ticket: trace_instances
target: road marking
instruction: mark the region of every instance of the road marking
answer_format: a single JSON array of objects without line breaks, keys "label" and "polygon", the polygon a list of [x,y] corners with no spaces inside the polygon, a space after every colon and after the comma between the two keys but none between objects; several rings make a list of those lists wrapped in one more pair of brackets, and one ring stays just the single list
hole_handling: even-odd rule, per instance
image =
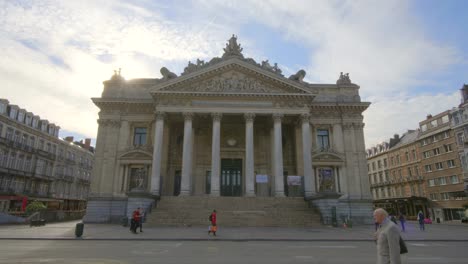
[{"label": "road marking", "polygon": [[429,246],[427,244],[419,243],[409,243],[410,245],[415,246],[424,247]]},{"label": "road marking", "polygon": [[344,245],[332,245],[326,246],[322,245],[318,246],[309,245],[307,246],[288,246],[288,248],[356,248],[356,246]]}]

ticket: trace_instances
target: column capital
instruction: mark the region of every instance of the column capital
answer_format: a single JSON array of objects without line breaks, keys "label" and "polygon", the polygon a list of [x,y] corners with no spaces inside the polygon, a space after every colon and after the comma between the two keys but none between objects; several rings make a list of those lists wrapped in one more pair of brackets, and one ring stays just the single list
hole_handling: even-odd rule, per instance
[{"label": "column capital", "polygon": [[244,117],[247,123],[248,122],[253,122],[255,117],[255,114],[253,113],[246,113],[245,112]]},{"label": "column capital", "polygon": [[220,122],[222,118],[222,113],[211,113],[211,114],[213,121],[215,121]]},{"label": "column capital", "polygon": [[274,113],[272,116],[274,121],[277,122],[281,122],[281,121],[284,116],[284,114],[280,113]]},{"label": "column capital", "polygon": [[301,118],[302,123],[310,123],[310,114],[308,113],[304,113],[300,115],[300,120]]},{"label": "column capital", "polygon": [[166,113],[162,111],[156,111],[154,112],[155,116],[155,119],[158,120],[164,120],[165,116],[166,118]]},{"label": "column capital", "polygon": [[183,112],[182,114],[184,118],[185,121],[191,121],[193,118],[194,114],[191,112]]}]

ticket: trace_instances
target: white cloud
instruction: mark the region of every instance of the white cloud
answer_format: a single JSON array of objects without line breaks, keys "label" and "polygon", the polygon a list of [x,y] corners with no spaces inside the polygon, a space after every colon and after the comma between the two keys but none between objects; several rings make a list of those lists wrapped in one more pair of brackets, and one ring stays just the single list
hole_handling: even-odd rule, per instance
[{"label": "white cloud", "polygon": [[427,115],[435,115],[447,110],[450,110],[455,107],[460,103],[460,96],[458,91],[451,94],[440,94],[430,95],[428,94],[413,96],[392,97],[376,99],[372,105],[365,111],[365,130],[366,146],[370,147],[376,144],[384,141],[388,142],[389,138],[393,137],[394,134],[402,134],[408,130],[414,130],[419,128],[419,122],[425,120]]},{"label": "white cloud", "polygon": [[[434,114],[456,105],[453,93],[416,95],[414,88],[421,85],[438,83],[437,77],[459,61],[459,51],[450,44],[438,43],[425,35],[421,22],[413,16],[410,1],[298,1],[208,1],[204,0],[166,5],[151,1],[140,1],[138,5],[121,1],[102,0],[98,1],[37,1],[33,3],[0,2],[0,72],[2,96],[19,105],[71,131],[95,138],[97,109],[90,101],[90,97],[99,96],[102,90],[102,81],[110,76],[113,70],[121,67],[124,78],[158,77],[160,66],[168,66],[179,74],[188,60],[205,59],[220,55],[226,39],[233,33],[239,34],[253,23],[262,24],[276,31],[281,38],[299,43],[310,51],[307,79],[314,82],[334,83],[341,71],[350,72],[351,79],[361,86],[361,97],[374,103],[365,113],[367,144],[373,144],[407,128],[415,128],[429,109]],[[256,43],[255,39],[241,38],[244,54],[255,58],[268,57]],[[289,72],[296,72],[295,63],[277,62]],[[62,67],[52,62],[62,61]],[[407,112],[414,113],[409,119]]]}]

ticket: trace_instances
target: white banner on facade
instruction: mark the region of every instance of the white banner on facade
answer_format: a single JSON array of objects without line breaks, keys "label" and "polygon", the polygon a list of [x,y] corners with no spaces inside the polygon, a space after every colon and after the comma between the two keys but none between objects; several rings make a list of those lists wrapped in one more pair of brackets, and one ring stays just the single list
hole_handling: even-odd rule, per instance
[{"label": "white banner on facade", "polygon": [[257,174],[256,177],[256,183],[268,183],[268,175],[263,175]]},{"label": "white banner on facade", "polygon": [[287,181],[288,185],[296,186],[300,186],[302,183],[302,176],[295,176],[289,175],[291,176],[287,176]]}]

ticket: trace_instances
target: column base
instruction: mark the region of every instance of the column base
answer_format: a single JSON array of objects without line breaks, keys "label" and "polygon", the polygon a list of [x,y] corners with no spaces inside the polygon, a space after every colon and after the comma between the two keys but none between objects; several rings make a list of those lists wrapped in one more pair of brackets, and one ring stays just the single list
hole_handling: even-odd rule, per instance
[{"label": "column base", "polygon": [[220,196],[220,192],[218,191],[210,191],[212,192],[208,195],[211,197],[219,197]]},{"label": "column base", "polygon": [[284,193],[284,191],[275,191],[275,197],[286,197]]},{"label": "column base", "polygon": [[247,197],[256,197],[256,196],[255,192],[248,192],[244,195]]},{"label": "column base", "polygon": [[185,190],[181,190],[181,191],[179,195],[180,196],[190,196],[191,195],[190,191]]}]

